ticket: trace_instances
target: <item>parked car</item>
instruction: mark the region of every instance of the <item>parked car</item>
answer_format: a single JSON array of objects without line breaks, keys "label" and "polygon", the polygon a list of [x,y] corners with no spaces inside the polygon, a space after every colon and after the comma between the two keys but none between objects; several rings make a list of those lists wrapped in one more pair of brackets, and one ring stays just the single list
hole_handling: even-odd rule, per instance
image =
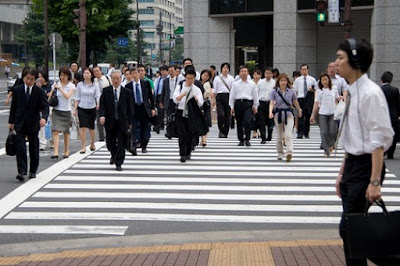
[{"label": "parked car", "polygon": [[[108,73],[108,72],[110,65],[109,63],[98,63],[97,66],[99,66],[104,76],[105,74],[105,77]],[[93,68],[93,65],[88,66],[92,68]]]},{"label": "parked car", "polygon": [[13,77],[9,77],[9,79],[7,83],[7,88],[8,92],[11,91],[11,90],[15,83],[18,78],[21,78],[22,74],[22,72],[17,72]]}]

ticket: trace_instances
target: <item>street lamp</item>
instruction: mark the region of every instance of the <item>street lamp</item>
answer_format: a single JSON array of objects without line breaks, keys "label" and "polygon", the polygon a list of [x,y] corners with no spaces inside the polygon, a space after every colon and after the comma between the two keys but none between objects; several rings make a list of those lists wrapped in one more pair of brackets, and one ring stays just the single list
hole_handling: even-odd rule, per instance
[{"label": "street lamp", "polygon": [[137,26],[136,24],[137,31],[137,64],[141,63],[140,62],[140,29],[139,12],[139,0],[136,0],[137,12]]}]

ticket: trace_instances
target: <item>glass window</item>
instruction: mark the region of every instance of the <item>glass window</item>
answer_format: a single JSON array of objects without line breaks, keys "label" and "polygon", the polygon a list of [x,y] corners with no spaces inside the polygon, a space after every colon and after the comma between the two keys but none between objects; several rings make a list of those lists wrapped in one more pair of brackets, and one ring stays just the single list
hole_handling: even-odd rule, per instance
[{"label": "glass window", "polygon": [[210,8],[210,14],[224,14],[237,13],[256,12],[273,11],[273,0],[261,0],[263,1],[257,0],[209,0]]},{"label": "glass window", "polygon": [[154,32],[144,32],[144,38],[154,38],[155,34]]},{"label": "glass window", "polygon": [[154,26],[155,24],[154,20],[142,20],[141,22],[140,20],[140,25],[143,26]]},{"label": "glass window", "polygon": [[139,9],[139,14],[154,14],[154,12],[155,12],[153,8],[148,8],[146,9]]},{"label": "glass window", "polygon": [[[298,10],[311,9],[315,9],[315,0],[298,0]],[[373,6],[374,4],[374,0],[352,0],[352,5],[353,7],[362,6]],[[339,0],[340,6],[340,7],[344,7],[345,1],[346,0]]]},{"label": "glass window", "polygon": [[139,4],[141,2],[154,3],[154,0],[138,0]]}]

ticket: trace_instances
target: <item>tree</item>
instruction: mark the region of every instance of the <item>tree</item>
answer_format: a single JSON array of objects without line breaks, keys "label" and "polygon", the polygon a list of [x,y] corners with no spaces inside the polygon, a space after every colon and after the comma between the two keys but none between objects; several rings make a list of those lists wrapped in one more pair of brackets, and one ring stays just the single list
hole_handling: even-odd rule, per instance
[{"label": "tree", "polygon": [[[95,63],[97,62],[97,53],[106,51],[107,47],[106,43],[112,41],[112,39],[118,36],[125,36],[127,32],[135,27],[136,22],[131,19],[134,12],[129,6],[132,0],[86,0],[86,10],[88,14],[88,23],[86,31],[87,35],[87,58],[92,50]],[[53,25],[55,31],[60,33],[65,41],[69,43],[74,48],[79,42],[79,30],[73,21],[75,17],[73,10],[78,8],[78,0],[66,0],[60,1],[50,0],[48,4],[49,16],[49,23]],[[33,7],[35,12],[43,12],[43,0],[33,0]]]}]

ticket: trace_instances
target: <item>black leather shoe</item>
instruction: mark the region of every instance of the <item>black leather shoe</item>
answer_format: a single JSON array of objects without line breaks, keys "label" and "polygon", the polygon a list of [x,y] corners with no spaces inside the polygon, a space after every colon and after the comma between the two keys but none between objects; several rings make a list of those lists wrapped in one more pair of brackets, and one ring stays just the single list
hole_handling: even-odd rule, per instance
[{"label": "black leather shoe", "polygon": [[159,128],[155,128],[154,131],[158,134],[160,134],[160,129]]},{"label": "black leather shoe", "polygon": [[181,156],[180,161],[180,162],[184,163],[182,162],[186,162],[186,157],[185,156]]},{"label": "black leather shoe", "polygon": [[17,180],[21,182],[24,182],[25,180],[25,178],[26,174],[18,174],[16,177]]},{"label": "black leather shoe", "polygon": [[297,139],[303,139],[303,136],[297,136]]},{"label": "black leather shoe", "polygon": [[309,139],[310,138],[308,134],[304,135],[305,137],[305,138]]},{"label": "black leather shoe", "polygon": [[165,137],[169,139],[172,139],[172,137],[167,134],[165,134]]},{"label": "black leather shoe", "polygon": [[116,166],[116,170],[118,171],[122,171],[122,167],[120,166]]},{"label": "black leather shoe", "polygon": [[110,160],[110,165],[113,165],[115,163],[114,158],[111,157]]},{"label": "black leather shoe", "polygon": [[218,136],[218,138],[223,138],[223,134],[220,132]]},{"label": "black leather shoe", "polygon": [[186,156],[186,160],[190,160],[191,159],[191,155],[187,155],[189,156]]},{"label": "black leather shoe", "polygon": [[261,144],[266,144],[266,142],[267,141],[263,140],[262,139]]},{"label": "black leather shoe", "polygon": [[29,179],[31,179],[36,178],[36,174],[32,173],[29,173]]},{"label": "black leather shoe", "polygon": [[245,144],[247,146],[251,146],[250,142],[248,141],[246,141]]},{"label": "black leather shoe", "polygon": [[146,148],[142,148],[142,153],[147,153],[147,149]]},{"label": "black leather shoe", "polygon": [[134,156],[137,156],[137,150],[136,149],[132,149],[128,151]]},{"label": "black leather shoe", "polygon": [[244,146],[244,142],[242,141],[240,142],[239,142],[238,146]]}]

